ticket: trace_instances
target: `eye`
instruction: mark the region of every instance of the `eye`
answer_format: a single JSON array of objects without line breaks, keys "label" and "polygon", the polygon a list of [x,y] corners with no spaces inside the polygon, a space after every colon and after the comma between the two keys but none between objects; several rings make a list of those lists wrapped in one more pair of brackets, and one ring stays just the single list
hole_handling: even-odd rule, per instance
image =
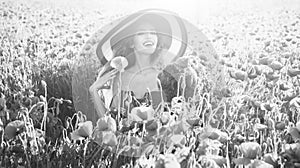
[{"label": "eye", "polygon": [[140,31],[135,34],[138,36],[139,36],[147,34],[153,35],[157,35],[157,32],[155,31]]},{"label": "eye", "polygon": [[137,32],[136,35],[139,36],[144,35],[146,33],[144,32]]},{"label": "eye", "polygon": [[157,32],[153,31],[150,31],[149,34],[153,35],[157,35]]}]

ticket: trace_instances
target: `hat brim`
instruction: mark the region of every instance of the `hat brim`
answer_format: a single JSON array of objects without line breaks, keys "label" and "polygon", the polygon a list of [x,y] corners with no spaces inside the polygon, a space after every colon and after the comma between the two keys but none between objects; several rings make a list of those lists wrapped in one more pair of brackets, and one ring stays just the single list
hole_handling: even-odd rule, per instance
[{"label": "hat brim", "polygon": [[168,58],[163,58],[166,64],[170,63],[179,57],[183,55],[186,49],[187,45],[187,32],[183,22],[181,18],[177,14],[162,10],[147,9],[130,15],[126,17],[120,19],[119,23],[110,30],[101,40],[98,44],[96,49],[96,53],[102,65],[113,58],[113,48],[122,40],[134,35],[134,27],[138,24],[145,21],[150,22],[150,24],[154,26],[164,45],[164,49],[168,50],[166,55],[164,57]]}]

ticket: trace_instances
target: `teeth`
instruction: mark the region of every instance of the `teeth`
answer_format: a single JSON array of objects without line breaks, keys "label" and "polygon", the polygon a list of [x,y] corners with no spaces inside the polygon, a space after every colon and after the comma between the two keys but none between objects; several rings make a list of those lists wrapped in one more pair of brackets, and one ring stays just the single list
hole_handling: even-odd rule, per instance
[{"label": "teeth", "polygon": [[142,44],[145,46],[152,46],[153,44],[153,42],[149,41],[145,42]]}]

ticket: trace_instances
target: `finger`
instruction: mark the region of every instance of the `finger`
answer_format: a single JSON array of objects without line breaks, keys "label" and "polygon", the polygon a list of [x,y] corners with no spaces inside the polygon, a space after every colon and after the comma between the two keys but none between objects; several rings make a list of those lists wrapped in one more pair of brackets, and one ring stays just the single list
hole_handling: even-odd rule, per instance
[{"label": "finger", "polygon": [[100,79],[103,73],[102,70],[98,73],[97,80],[99,80]]},{"label": "finger", "polygon": [[105,77],[103,76],[108,77],[109,77],[113,76],[117,74],[117,71],[111,71],[106,74],[102,76]]},{"label": "finger", "polygon": [[114,69],[110,72],[114,73],[119,71],[120,70]]},{"label": "finger", "polygon": [[110,76],[112,75],[116,75],[118,72],[118,70],[113,70],[109,72],[106,74]]},{"label": "finger", "polygon": [[98,76],[100,76],[105,72],[107,68],[106,69],[104,65],[103,68],[102,66],[99,72]]},{"label": "finger", "polygon": [[111,68],[110,67],[110,63],[108,62],[104,65],[103,65],[99,73],[101,77],[101,74],[102,76],[104,72],[108,70],[107,69]]},{"label": "finger", "polygon": [[119,70],[113,70],[106,73],[107,74],[102,75],[99,73],[97,77],[97,80],[106,81],[110,78],[110,77],[115,76],[118,71]]},{"label": "finger", "polygon": [[116,76],[117,75],[114,75],[110,77],[110,80],[114,79]]},{"label": "finger", "polygon": [[106,76],[101,79],[102,80],[105,82],[106,82],[116,77],[116,75],[112,75],[110,76]]}]

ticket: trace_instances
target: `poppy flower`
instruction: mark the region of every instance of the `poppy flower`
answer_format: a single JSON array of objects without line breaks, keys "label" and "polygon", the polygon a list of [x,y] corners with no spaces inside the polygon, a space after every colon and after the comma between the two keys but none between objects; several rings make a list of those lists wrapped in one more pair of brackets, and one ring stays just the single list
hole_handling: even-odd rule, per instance
[{"label": "poppy flower", "polygon": [[239,70],[234,71],[232,73],[232,71],[229,73],[231,77],[237,80],[240,80],[244,81],[247,77],[247,73],[243,71]]},{"label": "poppy flower", "polygon": [[266,56],[262,57],[259,59],[259,64],[266,65],[268,65],[272,60],[272,59]]},{"label": "poppy flower", "polygon": [[103,143],[109,146],[116,146],[118,143],[116,135],[112,132],[103,132]]},{"label": "poppy flower", "polygon": [[208,158],[214,160],[217,165],[221,167],[224,167],[222,166],[226,165],[226,158],[223,157],[218,155],[209,155]]},{"label": "poppy flower", "polygon": [[176,123],[172,126],[172,132],[173,130],[175,134],[179,134],[184,133],[190,128],[190,125],[184,120],[182,120]]},{"label": "poppy flower", "polygon": [[289,106],[292,107],[299,108],[300,106],[300,97],[296,97],[294,98],[289,102]]},{"label": "poppy flower", "polygon": [[180,134],[175,134],[170,137],[171,142],[175,145],[183,145],[181,146],[185,145],[186,141],[186,137],[184,135]]},{"label": "poppy flower", "polygon": [[228,134],[227,133],[220,130],[216,128],[208,127],[207,127],[203,129],[205,130],[204,131],[202,135],[200,135],[204,138],[208,138],[212,140],[219,140],[221,142],[227,142],[225,141],[229,140]]},{"label": "poppy flower", "polygon": [[281,90],[286,91],[292,88],[293,87],[291,83],[285,82],[284,83],[280,83],[279,88]]},{"label": "poppy flower", "polygon": [[249,167],[250,168],[273,168],[273,165],[270,164],[260,160],[256,160],[250,164]]},{"label": "poppy flower", "polygon": [[273,167],[278,167],[278,165],[277,161],[278,157],[272,153],[268,153],[264,155],[264,161],[269,164],[275,166]]},{"label": "poppy flower", "polygon": [[292,127],[288,129],[289,134],[291,135],[294,141],[296,141],[300,140],[300,134],[298,129],[294,127]]},{"label": "poppy flower", "polygon": [[149,131],[153,131],[157,130],[158,126],[158,125],[157,121],[153,119],[154,120],[149,120],[146,124],[146,130]]},{"label": "poppy flower", "polygon": [[257,75],[261,75],[262,73],[262,66],[258,65],[255,65],[254,68]]},{"label": "poppy flower", "polygon": [[284,130],[286,126],[284,122],[277,122],[275,125],[276,130]]},{"label": "poppy flower", "polygon": [[221,91],[221,95],[224,97],[232,97],[232,91],[228,88],[222,88]]},{"label": "poppy flower", "polygon": [[300,132],[300,122],[299,120],[296,124],[296,127],[299,132]]},{"label": "poppy flower", "polygon": [[87,121],[85,122],[79,123],[78,126],[79,126],[78,129],[77,129],[71,133],[71,139],[75,140],[79,140],[84,138],[86,137],[90,137],[92,134],[93,130],[93,126],[91,121]]},{"label": "poppy flower", "polygon": [[7,109],[6,108],[6,100],[2,98],[0,98],[0,111]]},{"label": "poppy flower", "polygon": [[205,155],[199,157],[201,158],[199,159],[202,167],[216,168],[220,168],[219,167],[215,160],[212,159],[212,158]]},{"label": "poppy flower", "polygon": [[288,101],[288,102],[292,100],[293,99],[298,96],[298,93],[292,89],[289,89],[291,90],[287,90],[286,92],[283,92],[282,99],[284,101]]},{"label": "poppy flower", "polygon": [[111,131],[96,131],[93,133],[93,137],[94,141],[100,145],[103,144],[110,146],[115,146],[119,143],[118,142],[116,135]]},{"label": "poppy flower", "polygon": [[16,120],[14,121],[13,121],[7,124],[4,130],[4,133],[8,139],[10,139],[14,138],[17,134],[21,132],[21,131],[25,126],[25,125],[24,121]]},{"label": "poppy flower", "polygon": [[174,153],[179,163],[180,163],[186,159],[187,159],[191,151],[191,148],[189,147],[183,147],[180,149],[176,149],[175,153]]},{"label": "poppy flower", "polygon": [[117,130],[116,121],[110,116],[105,116],[103,117],[98,119],[97,124],[95,129],[99,131],[110,131],[115,132]]},{"label": "poppy flower", "polygon": [[131,144],[135,144],[133,145],[139,146],[143,144],[143,140],[142,139],[138,137],[130,136],[130,141],[129,139],[130,143]]},{"label": "poppy flower", "polygon": [[265,75],[267,80],[270,81],[275,81],[279,79],[281,77],[279,76],[281,75],[277,74],[271,72],[266,74]]},{"label": "poppy flower", "polygon": [[193,127],[194,126],[200,126],[201,122],[200,118],[198,116],[196,117],[190,117],[186,120],[188,124],[189,124]]},{"label": "poppy flower", "polygon": [[158,160],[156,162],[155,167],[158,168],[179,168],[181,167],[179,162],[177,160],[176,156],[173,154],[167,154],[163,155],[160,155]]},{"label": "poppy flower", "polygon": [[241,152],[245,158],[251,159],[255,159],[261,152],[262,150],[260,145],[256,142],[245,142],[241,144],[240,147]]},{"label": "poppy flower", "polygon": [[128,62],[126,58],[121,56],[116,56],[118,57],[114,57],[111,61],[110,66],[122,72],[123,72],[126,67],[128,66]]},{"label": "poppy flower", "polygon": [[272,63],[268,65],[268,66],[274,70],[278,70],[282,69],[283,65],[279,62],[277,61],[273,61]]},{"label": "poppy flower", "polygon": [[149,107],[145,106],[141,106],[139,107],[134,107],[131,111],[131,112],[129,116],[132,121],[143,121],[150,120],[154,119],[154,113],[155,113],[154,109],[150,106]]},{"label": "poppy flower", "polygon": [[291,68],[287,70],[287,74],[291,77],[294,77],[300,74],[300,70],[299,69]]},{"label": "poppy flower", "polygon": [[254,129],[260,131],[262,130],[266,130],[268,127],[266,125],[258,123],[257,123],[254,125]]}]

